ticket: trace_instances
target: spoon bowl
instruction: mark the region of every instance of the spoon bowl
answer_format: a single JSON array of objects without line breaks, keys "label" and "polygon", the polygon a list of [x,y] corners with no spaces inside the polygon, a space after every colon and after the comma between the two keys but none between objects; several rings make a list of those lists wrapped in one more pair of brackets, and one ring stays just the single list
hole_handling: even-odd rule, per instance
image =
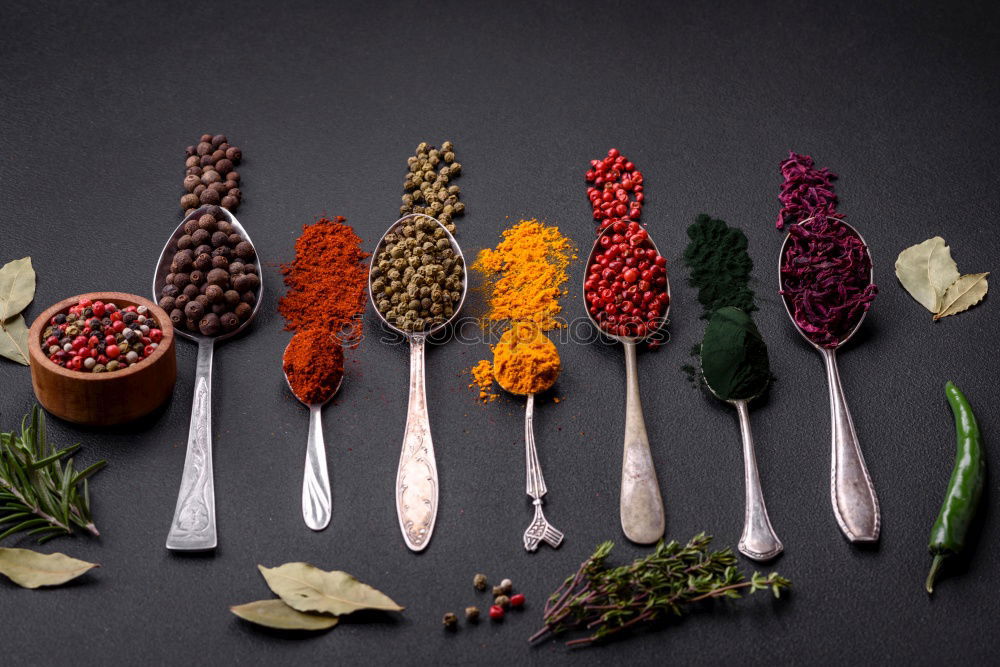
[{"label": "spoon bowl", "polygon": [[[628,539],[639,544],[652,544],[663,536],[665,528],[665,513],[644,421],[639,391],[636,352],[636,345],[656,334],[667,322],[670,309],[670,285],[668,277],[666,287],[668,301],[666,309],[653,330],[641,337],[620,336],[607,333],[592,316],[586,303],[586,291],[583,287],[584,302],[588,318],[599,331],[622,343],[625,349],[626,367],[626,421],[620,500],[620,514],[623,531]],[[600,232],[588,256],[584,276],[584,285],[590,267],[601,248],[599,239],[610,232],[612,225],[608,224]],[[648,243],[660,255],[659,251],[651,236],[647,236]]]},{"label": "spoon bowl", "polygon": [[[835,516],[840,529],[849,541],[857,543],[874,542],[878,540],[881,520],[878,499],[861,451],[860,445],[843,390],[836,360],[836,350],[853,337],[869,312],[864,311],[853,328],[834,347],[824,347],[811,340],[795,320],[791,305],[783,293],[782,300],[789,317],[796,329],[809,344],[821,354],[827,375],[831,416],[831,498]],[[874,283],[874,266],[868,245],[854,227],[840,220],[864,245],[870,264],[869,283]],[[779,254],[779,292],[785,290],[781,272],[790,238],[787,234]],[[807,224],[808,220],[797,224]]]},{"label": "spoon bowl", "polygon": [[[214,549],[217,543],[212,453],[211,412],[211,373],[215,344],[243,332],[255,318],[263,300],[264,282],[258,267],[259,284],[251,314],[235,330],[210,336],[184,330],[181,326],[174,327],[176,334],[198,344],[195,385],[184,468],[176,506],[166,544],[167,550],[186,551],[204,551]],[[158,259],[153,282],[153,300],[158,302],[163,285],[170,268],[172,254],[176,252],[178,239],[184,235],[184,224],[210,211],[210,206],[201,206],[185,217],[169,237]],[[250,236],[232,213],[218,206],[221,216],[254,248],[256,264],[260,267],[260,257]]]},{"label": "spoon bowl", "polygon": [[[426,548],[432,535],[436,519],[439,495],[439,483],[429,422],[425,383],[425,344],[428,337],[445,328],[457,318],[466,298],[468,278],[464,255],[451,233],[435,218],[421,214],[411,214],[394,221],[380,239],[372,256],[369,274],[369,296],[376,314],[386,328],[405,337],[410,344],[410,373],[407,417],[395,488],[395,501],[400,528],[407,547],[413,551],[419,552]],[[407,332],[392,324],[379,312],[372,287],[378,255],[387,243],[386,236],[407,223],[421,218],[441,227],[462,269],[462,283],[460,299],[448,319],[425,330],[417,332]]]},{"label": "spoon bowl", "polygon": [[[305,467],[302,490],[302,509],[304,521],[309,528],[315,531],[323,530],[328,526],[332,516],[332,498],[321,417],[322,407],[329,403],[338,392],[343,382],[343,373],[337,384],[325,399],[316,403],[310,403],[297,394],[292,386],[287,373],[283,373],[289,389],[295,398],[310,410],[310,418]],[[285,354],[291,345],[290,341],[285,350]]]}]

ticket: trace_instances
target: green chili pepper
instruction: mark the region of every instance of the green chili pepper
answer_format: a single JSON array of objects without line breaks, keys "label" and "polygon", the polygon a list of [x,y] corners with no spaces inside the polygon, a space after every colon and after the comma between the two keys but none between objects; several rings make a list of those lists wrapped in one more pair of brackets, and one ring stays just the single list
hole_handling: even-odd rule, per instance
[{"label": "green chili pepper", "polygon": [[981,445],[980,431],[971,407],[963,394],[950,380],[946,383],[945,392],[954,416],[957,440],[957,453],[946,496],[930,534],[929,551],[934,558],[925,586],[928,593],[932,593],[935,579],[945,558],[958,553],[963,549],[967,530],[974,515],[981,495],[985,473],[985,462]]}]

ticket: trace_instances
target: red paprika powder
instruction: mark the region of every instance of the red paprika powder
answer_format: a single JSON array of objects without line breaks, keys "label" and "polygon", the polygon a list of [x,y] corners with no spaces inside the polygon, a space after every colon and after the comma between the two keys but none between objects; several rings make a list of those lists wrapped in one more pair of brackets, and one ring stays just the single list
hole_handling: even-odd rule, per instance
[{"label": "red paprika powder", "polygon": [[279,300],[278,310],[286,320],[286,330],[292,331],[315,328],[333,333],[351,347],[356,347],[360,339],[368,272],[364,260],[370,255],[361,249],[362,240],[346,222],[344,217],[337,216],[333,219],[321,218],[314,223],[304,225],[302,234],[295,243],[295,259],[289,264],[281,266],[288,292]]},{"label": "red paprika powder", "polygon": [[334,334],[324,329],[302,329],[294,335],[285,351],[283,359],[283,368],[295,396],[307,404],[321,404],[328,400],[336,390],[343,376],[344,370],[344,358],[342,346]]}]

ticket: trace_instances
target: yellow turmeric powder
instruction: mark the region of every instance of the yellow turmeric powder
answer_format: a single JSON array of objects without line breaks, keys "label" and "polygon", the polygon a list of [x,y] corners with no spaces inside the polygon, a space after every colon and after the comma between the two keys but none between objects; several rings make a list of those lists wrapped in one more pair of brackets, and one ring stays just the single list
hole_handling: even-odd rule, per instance
[{"label": "yellow turmeric powder", "polygon": [[558,299],[565,293],[562,286],[568,279],[566,269],[570,261],[576,258],[570,240],[559,232],[558,227],[546,225],[534,219],[521,221],[503,232],[503,240],[493,249],[483,249],[471,267],[487,277],[485,288],[487,292],[489,311],[484,319],[484,325],[491,321],[504,321],[511,322],[528,321],[535,322],[544,331],[566,325],[555,318],[562,311]]},{"label": "yellow turmeric powder", "polygon": [[[542,332],[566,326],[558,317],[562,309],[558,299],[566,293],[563,286],[568,279],[566,268],[576,257],[571,241],[555,227],[532,219],[521,221],[503,232],[503,238],[496,248],[482,250],[472,265],[473,269],[483,274],[488,311],[480,322],[486,329],[491,322],[508,328],[494,348],[494,364],[482,359],[470,369],[473,382],[469,386],[479,388],[479,400],[485,403],[497,398],[491,391],[493,381],[504,373],[502,385],[518,393],[538,393],[554,382],[561,366],[556,348]],[[526,329],[521,326],[528,323],[532,325]]]},{"label": "yellow turmeric powder", "polygon": [[535,394],[546,390],[554,384],[561,369],[561,363],[556,347],[534,323],[519,323],[504,332],[498,344],[493,347],[494,358],[493,371],[497,381],[504,389],[516,394]]}]

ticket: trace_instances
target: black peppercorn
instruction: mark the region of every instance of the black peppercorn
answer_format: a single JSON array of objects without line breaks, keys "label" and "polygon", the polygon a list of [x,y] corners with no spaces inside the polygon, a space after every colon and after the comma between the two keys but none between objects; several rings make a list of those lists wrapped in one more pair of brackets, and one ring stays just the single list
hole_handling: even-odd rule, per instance
[{"label": "black peppercorn", "polygon": [[57,324],[64,324],[66,321],[66,315],[63,313],[59,313],[59,314],[55,316],[56,325]]},{"label": "black peppercorn", "polygon": [[255,253],[253,245],[247,241],[242,241],[237,243],[234,249],[235,254],[241,259],[246,260],[253,259]]},{"label": "black peppercorn", "polygon": [[240,323],[239,317],[233,312],[224,312],[219,319],[223,330],[228,331],[236,330]]},{"label": "black peppercorn", "polygon": [[227,285],[229,280],[229,275],[227,270],[219,268],[221,269],[212,269],[208,274],[207,280],[209,284],[218,285],[223,287]]},{"label": "black peppercorn", "polygon": [[201,319],[198,326],[199,329],[202,334],[208,336],[218,335],[221,325],[219,316],[213,313],[207,313]]},{"label": "black peppercorn", "polygon": [[200,319],[204,314],[204,307],[199,301],[191,301],[185,306],[184,311],[185,316],[189,319]]}]

